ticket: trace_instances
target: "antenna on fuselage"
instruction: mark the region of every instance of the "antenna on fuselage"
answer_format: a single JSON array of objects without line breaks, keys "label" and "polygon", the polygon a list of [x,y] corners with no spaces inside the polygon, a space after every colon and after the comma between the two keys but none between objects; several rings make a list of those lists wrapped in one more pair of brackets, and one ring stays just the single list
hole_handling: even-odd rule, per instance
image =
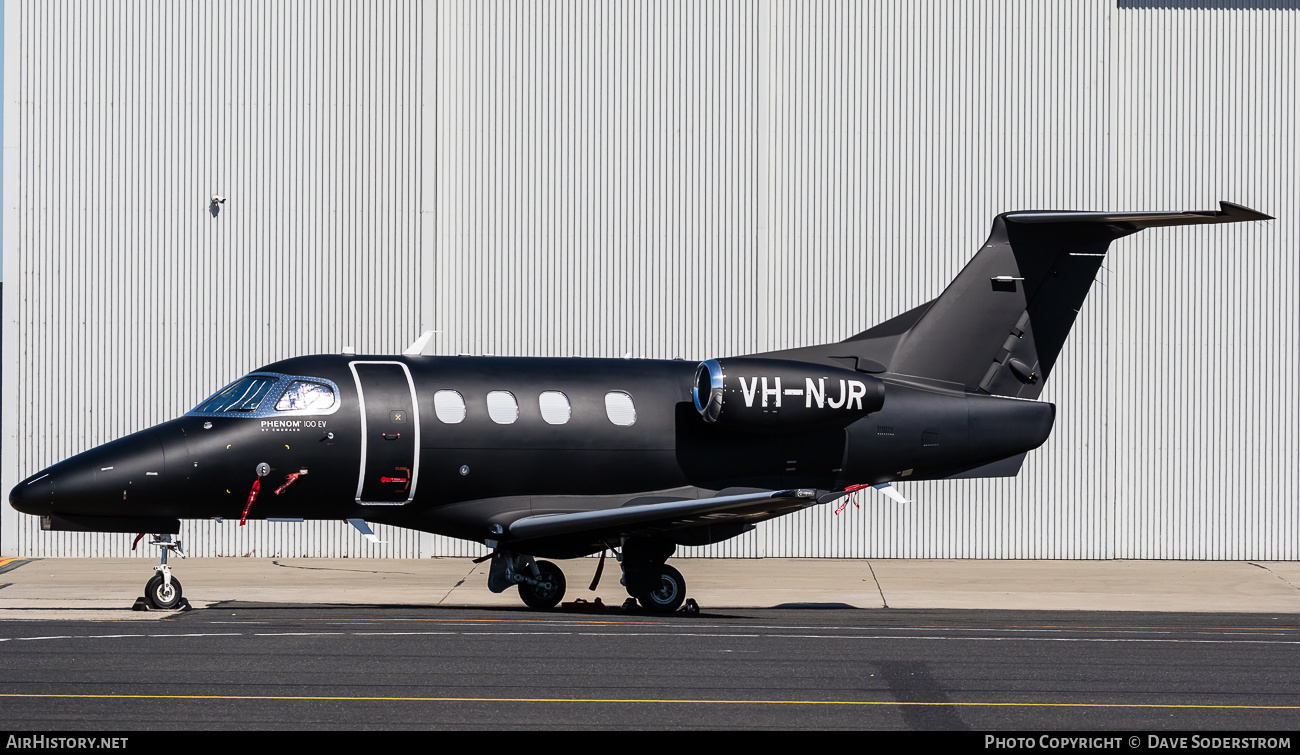
[{"label": "antenna on fuselage", "polygon": [[431,342],[434,335],[443,331],[430,330],[423,332],[421,336],[414,341],[409,347],[403,351],[403,355],[408,356],[419,356],[426,355],[425,352]]},{"label": "antenna on fuselage", "polygon": [[372,544],[376,545],[387,544],[388,541],[379,540],[378,536],[372,530],[364,519],[356,518],[350,518],[345,520],[351,525]]}]

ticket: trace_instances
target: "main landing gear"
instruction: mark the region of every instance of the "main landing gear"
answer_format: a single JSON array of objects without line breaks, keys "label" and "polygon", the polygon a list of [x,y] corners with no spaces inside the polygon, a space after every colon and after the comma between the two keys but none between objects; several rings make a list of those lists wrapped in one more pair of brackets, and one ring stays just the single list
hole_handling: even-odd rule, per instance
[{"label": "main landing gear", "polygon": [[642,578],[642,583],[635,591],[629,586],[629,594],[633,595],[645,610],[656,613],[673,613],[682,605],[685,598],[685,581],[680,572],[670,565],[663,564],[655,571]]},{"label": "main landing gear", "polygon": [[151,607],[164,610],[172,610],[187,604],[183,604],[182,587],[178,579],[172,576],[168,562],[168,551],[175,551],[178,556],[185,558],[180,540],[173,541],[171,535],[155,535],[149,544],[161,548],[161,565],[153,567],[156,573],[145,585],[145,599]]},{"label": "main landing gear", "polygon": [[[675,543],[643,539],[626,541],[616,554],[623,573],[621,582],[643,611],[655,613],[674,613],[686,602],[688,610],[699,611],[692,601],[686,601],[686,582],[680,571],[664,563],[675,551]],[[566,580],[560,568],[549,561],[537,560],[528,555],[499,550],[492,554],[487,586],[495,594],[516,586],[525,604],[534,609],[548,609],[557,606],[563,598],[566,590]]]},{"label": "main landing gear", "polygon": [[655,613],[672,613],[680,608],[686,597],[686,583],[680,572],[664,562],[675,552],[676,545],[670,542],[651,540],[630,540],[625,542],[618,557],[623,573],[622,581],[628,592],[644,610]]},{"label": "main landing gear", "polygon": [[563,599],[566,588],[566,581],[562,571],[553,563],[546,561],[536,561],[531,556],[500,551],[496,551],[492,556],[488,580],[489,589],[495,593],[499,593],[517,584],[521,599],[532,609],[547,609],[555,607]]}]

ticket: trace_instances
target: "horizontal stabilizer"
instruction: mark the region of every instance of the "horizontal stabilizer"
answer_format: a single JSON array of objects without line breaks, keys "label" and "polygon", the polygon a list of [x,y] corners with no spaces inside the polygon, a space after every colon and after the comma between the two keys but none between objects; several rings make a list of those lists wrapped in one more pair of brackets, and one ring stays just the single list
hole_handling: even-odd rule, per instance
[{"label": "horizontal stabilizer", "polygon": [[1232,202],[1220,201],[1220,211],[1146,212],[1116,213],[1072,211],[1030,211],[1006,213],[1003,217],[1010,221],[1030,224],[1053,223],[1080,223],[1097,224],[1111,227],[1116,232],[1114,238],[1152,227],[1238,222],[1274,219],[1270,216]]}]

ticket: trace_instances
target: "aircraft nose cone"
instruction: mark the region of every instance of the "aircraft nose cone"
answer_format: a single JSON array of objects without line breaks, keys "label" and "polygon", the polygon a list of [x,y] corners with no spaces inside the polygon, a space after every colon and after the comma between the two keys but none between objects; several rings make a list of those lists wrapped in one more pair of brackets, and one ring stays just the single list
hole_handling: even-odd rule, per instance
[{"label": "aircraft nose cone", "polygon": [[48,514],[52,509],[54,497],[54,483],[47,469],[21,482],[12,489],[9,498],[11,505],[17,510],[24,513],[36,515]]},{"label": "aircraft nose cone", "polygon": [[154,504],[164,486],[164,453],[160,433],[152,428],[84,452],[52,466],[16,486],[10,494],[10,502],[18,511],[39,515],[59,514],[97,516],[123,516],[140,515]]}]

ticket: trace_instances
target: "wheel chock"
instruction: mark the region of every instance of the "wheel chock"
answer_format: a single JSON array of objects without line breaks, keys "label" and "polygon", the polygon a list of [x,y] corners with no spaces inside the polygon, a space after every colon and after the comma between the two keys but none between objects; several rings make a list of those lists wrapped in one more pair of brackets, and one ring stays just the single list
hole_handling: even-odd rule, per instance
[{"label": "wheel chock", "polygon": [[[146,598],[142,596],[137,598],[131,609],[133,611],[141,611],[162,610],[153,608],[148,602]],[[187,612],[194,609],[186,598],[182,597],[176,607],[170,610],[177,612]]]}]

